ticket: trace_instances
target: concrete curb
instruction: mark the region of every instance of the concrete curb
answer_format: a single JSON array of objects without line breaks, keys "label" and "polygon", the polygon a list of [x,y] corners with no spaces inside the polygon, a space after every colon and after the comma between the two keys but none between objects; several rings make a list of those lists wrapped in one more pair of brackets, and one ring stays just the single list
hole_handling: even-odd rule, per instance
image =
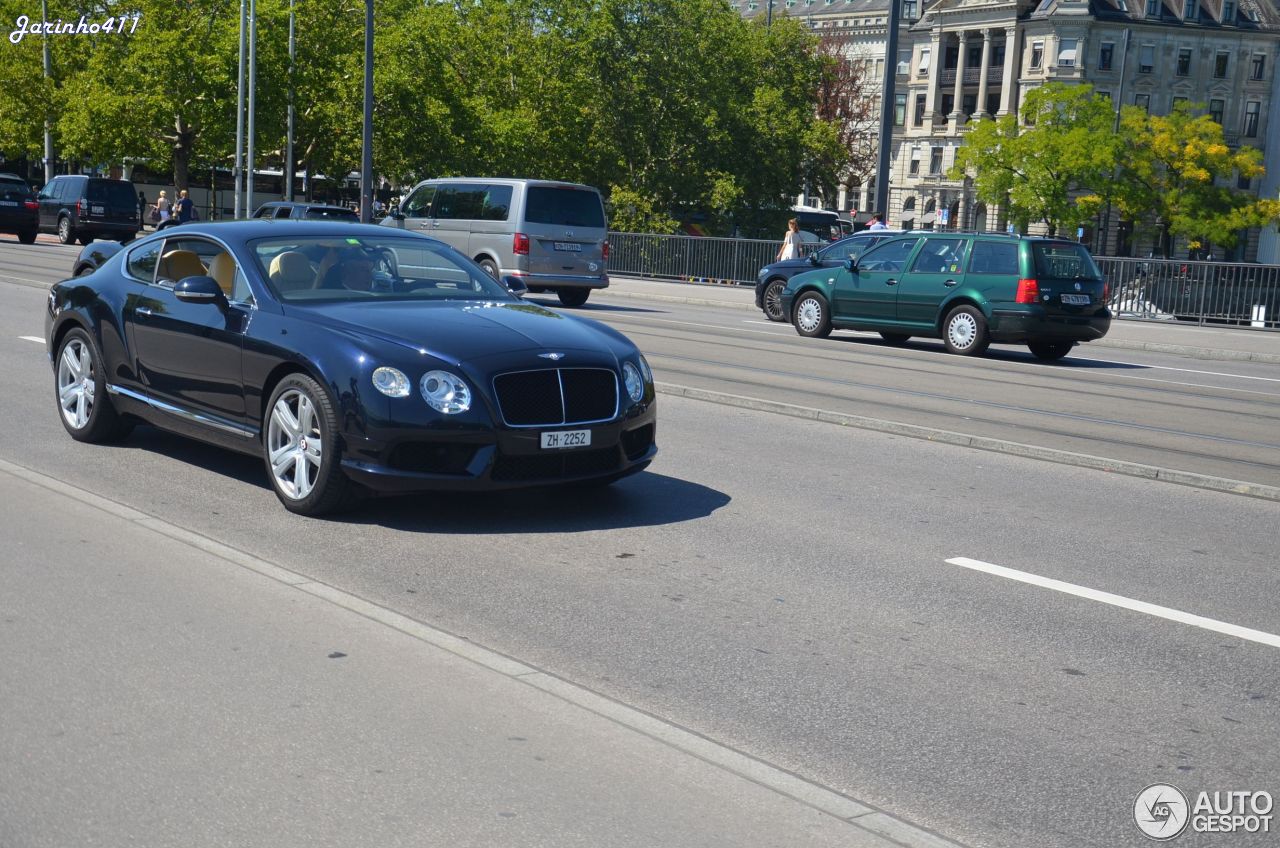
[{"label": "concrete curb", "polygon": [[852,828],[850,845],[871,848],[960,848],[964,846],[901,820],[840,793],[706,737],[473,642],[225,544],[23,466],[0,459],[0,473],[9,474],[162,535],[361,616],[557,698],[730,773],[841,820]]},{"label": "concrete curb", "polygon": [[656,390],[660,393],[735,407],[942,443],[1154,480],[1214,491],[1280,502],[1280,487],[1271,486],[1084,454],[1047,448],[916,425],[842,413],[667,383],[656,383]]},{"label": "concrete curb", "polygon": [[[1144,342],[1104,338],[1087,344],[1092,347],[1102,347],[1174,354],[1205,360],[1228,361],[1247,361],[1280,365],[1280,354],[1199,347],[1193,346]],[[692,305],[719,307],[752,312],[759,312],[753,301],[736,302],[713,299],[649,293],[621,291],[614,287],[599,291],[606,297],[616,297]],[[676,285],[699,286],[685,283]]]}]

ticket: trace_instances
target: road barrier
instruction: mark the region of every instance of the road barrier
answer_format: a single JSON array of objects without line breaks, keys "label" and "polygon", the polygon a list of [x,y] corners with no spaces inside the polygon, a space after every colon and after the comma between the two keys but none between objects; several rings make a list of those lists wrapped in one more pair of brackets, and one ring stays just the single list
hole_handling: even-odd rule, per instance
[{"label": "road barrier", "polygon": [[[1280,266],[1177,260],[1094,257],[1110,285],[1110,306],[1118,318],[1141,320],[1182,320],[1205,324],[1224,324],[1280,331]],[[754,285],[759,269],[774,261],[782,241],[610,232],[609,270],[617,275],[731,285]],[[806,244],[806,252],[819,246]]]}]

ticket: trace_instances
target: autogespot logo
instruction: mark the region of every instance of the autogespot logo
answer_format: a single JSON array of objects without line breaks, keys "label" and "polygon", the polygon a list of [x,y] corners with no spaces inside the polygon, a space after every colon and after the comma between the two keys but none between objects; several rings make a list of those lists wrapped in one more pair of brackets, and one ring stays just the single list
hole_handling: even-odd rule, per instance
[{"label": "autogespot logo", "polygon": [[1178,836],[1186,829],[1189,819],[1189,808],[1186,796],[1176,787],[1166,784],[1153,784],[1140,792],[1135,800],[1134,807],[1134,819],[1142,833],[1152,839],[1160,841],[1169,840]]}]

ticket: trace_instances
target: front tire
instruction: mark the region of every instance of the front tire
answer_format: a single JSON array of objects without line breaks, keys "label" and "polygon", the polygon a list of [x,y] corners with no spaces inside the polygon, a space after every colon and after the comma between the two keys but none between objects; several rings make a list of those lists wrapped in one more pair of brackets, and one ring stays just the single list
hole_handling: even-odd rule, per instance
[{"label": "front tire", "polygon": [[970,356],[979,355],[986,351],[990,343],[987,323],[981,311],[974,306],[962,305],[951,311],[944,320],[943,329],[943,338],[946,349],[952,354]]},{"label": "front tire", "polygon": [[280,502],[290,511],[302,515],[317,516],[350,506],[355,500],[355,487],[340,469],[341,452],[336,411],[326,392],[316,381],[302,374],[290,374],[277,385],[271,396],[264,428],[263,456],[269,478]]},{"label": "front tire", "polygon": [[18,240],[23,244],[29,245],[35,243],[37,236],[37,230],[31,230],[18,233]]},{"label": "front tire", "polygon": [[557,293],[559,299],[562,305],[568,307],[579,307],[586,303],[590,294],[590,289],[582,288],[574,288],[572,289],[560,289]]},{"label": "front tire", "polygon": [[813,338],[825,338],[829,336],[832,330],[828,302],[823,296],[815,292],[807,292],[796,302],[793,312],[793,323],[798,333],[803,336]]},{"label": "front tire", "polygon": [[62,424],[73,439],[88,443],[106,443],[124,438],[133,429],[133,422],[119,415],[108,397],[105,375],[107,371],[98,348],[90,334],[78,327],[69,331],[60,343],[55,361],[55,394]]},{"label": "front tire", "polygon": [[1037,343],[1028,343],[1029,351],[1038,359],[1044,361],[1056,361],[1065,357],[1075,344],[1071,342],[1039,342]]},{"label": "front tire", "polygon": [[786,281],[780,279],[776,279],[769,282],[766,286],[762,296],[763,312],[770,321],[783,322],[787,319],[782,307],[782,295]]},{"label": "front tire", "polygon": [[66,245],[71,244],[75,241],[76,235],[75,231],[68,216],[64,216],[59,219],[57,227],[57,236],[60,243]]}]

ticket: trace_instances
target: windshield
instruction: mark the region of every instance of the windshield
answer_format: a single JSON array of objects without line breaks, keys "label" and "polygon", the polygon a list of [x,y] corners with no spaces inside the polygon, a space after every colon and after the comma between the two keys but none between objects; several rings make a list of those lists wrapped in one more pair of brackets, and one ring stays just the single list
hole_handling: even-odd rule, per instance
[{"label": "windshield", "polygon": [[1057,243],[1033,242],[1033,252],[1038,276],[1047,278],[1100,280],[1104,278],[1086,248],[1076,243]]},{"label": "windshield", "polygon": [[422,301],[429,300],[513,300],[507,289],[466,258],[445,246],[424,240],[400,236],[296,237],[264,238],[249,242],[261,273],[279,299],[285,302],[384,300]]}]

